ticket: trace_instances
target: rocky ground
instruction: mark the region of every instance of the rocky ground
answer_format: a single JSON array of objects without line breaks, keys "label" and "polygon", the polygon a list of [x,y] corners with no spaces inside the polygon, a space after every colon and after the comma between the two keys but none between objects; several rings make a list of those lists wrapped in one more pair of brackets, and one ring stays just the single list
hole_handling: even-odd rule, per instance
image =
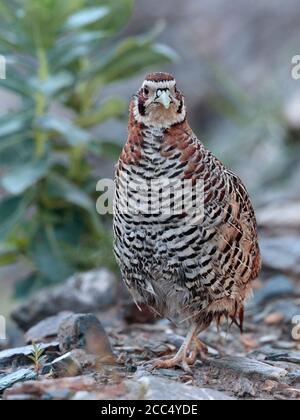
[{"label": "rocky ground", "polygon": [[[263,204],[265,208],[258,210],[264,265],[264,270],[260,279],[255,285],[255,295],[247,309],[244,336],[233,325],[229,330],[225,324],[219,332],[213,325],[201,338],[210,347],[207,361],[197,361],[191,375],[179,368],[151,371],[146,362],[154,358],[170,355],[180,346],[186,331],[183,326],[176,326],[165,320],[154,320],[146,308],[140,313],[112,274],[104,270],[76,276],[61,286],[38,293],[14,311],[8,329],[8,340],[0,342],[0,398],[6,400],[51,399],[131,399],[300,399],[300,325],[300,320],[300,273],[299,112],[300,106],[299,81],[292,80],[290,73],[291,57],[298,52],[300,7],[298,0],[288,0],[283,7],[280,1],[269,1],[255,7],[251,3],[222,0],[212,1],[180,0],[152,1],[140,0],[127,33],[142,33],[162,17],[167,21],[167,30],[158,38],[177,50],[182,60],[169,68],[174,73],[187,98],[192,126],[202,138],[215,139],[210,148],[219,156],[224,156],[232,169],[236,169],[253,193],[262,184],[261,192],[253,195],[258,205]],[[142,80],[143,74],[130,81],[108,88],[108,94],[121,95],[127,100]],[[126,126],[112,121],[100,131],[120,140],[126,138]],[[214,104],[220,96],[220,103],[232,104],[239,121],[247,120],[238,130],[228,116]],[[1,301],[9,301],[5,294],[15,277],[6,272],[1,275]],[[273,104],[273,98],[279,97],[280,117],[262,106],[261,95]],[[1,110],[18,106],[13,99],[2,92]],[[240,98],[240,89],[246,92],[246,97],[256,99],[248,108]],[[263,182],[271,177],[278,183],[279,192]],[[287,136],[296,148],[286,150],[284,140]],[[106,178],[113,168],[99,164]],[[285,162],[288,172],[280,171],[280,162]],[[10,309],[1,305],[1,314]],[[16,266],[18,273],[25,271],[23,267]],[[240,87],[231,91],[230,84]],[[252,111],[257,105],[258,115]]]},{"label": "rocky ground", "polygon": [[[191,373],[185,373],[181,368],[152,370],[147,362],[154,358],[168,356],[179,348],[186,330],[182,325],[177,326],[166,320],[155,320],[148,309],[139,312],[114,275],[105,270],[75,276],[63,285],[39,293],[13,312],[12,317],[18,327],[9,327],[10,341],[20,346],[8,349],[9,339],[0,354],[0,394],[2,399],[8,400],[41,399],[45,400],[128,399],[194,399],[199,400],[244,399],[300,399],[300,285],[299,280],[300,256],[300,240],[287,234],[278,238],[265,229],[261,240],[264,262],[264,270],[261,279],[255,283],[255,294],[247,309],[245,327],[245,333],[241,335],[236,327],[224,325],[219,332],[214,325],[201,337],[208,346],[209,352],[207,359],[197,361]],[[285,215],[281,211],[279,219]]]}]

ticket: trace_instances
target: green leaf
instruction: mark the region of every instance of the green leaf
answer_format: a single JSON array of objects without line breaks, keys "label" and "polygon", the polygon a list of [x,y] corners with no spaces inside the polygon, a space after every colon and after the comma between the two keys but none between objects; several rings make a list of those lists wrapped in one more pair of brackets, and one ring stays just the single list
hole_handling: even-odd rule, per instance
[{"label": "green leaf", "polygon": [[67,216],[64,220],[60,220],[59,224],[55,225],[54,230],[55,228],[55,235],[57,239],[62,245],[66,243],[71,244],[69,245],[81,247],[81,240],[83,236],[86,231],[86,227],[82,219],[82,213],[76,206],[72,206],[72,208],[68,209]]},{"label": "green leaf", "polygon": [[62,31],[63,25],[70,14],[72,14],[84,5],[85,1],[83,0],[32,0],[21,1],[19,12],[21,16],[17,16],[18,27],[21,27],[28,38],[31,48],[37,46],[49,49],[54,43],[56,38]]},{"label": "green leaf", "polygon": [[15,296],[17,299],[22,298],[37,290],[43,286],[45,284],[41,276],[37,273],[32,273],[34,274],[31,274],[26,278],[16,284],[15,289]]},{"label": "green leaf", "polygon": [[[20,39],[19,35],[20,29],[21,28],[15,27],[19,25],[14,25],[14,30],[12,30],[13,25],[12,27],[13,20],[15,23],[15,12],[13,12],[13,13],[7,21],[1,21],[0,32],[0,43],[3,47],[9,51],[13,50],[14,51],[19,51],[20,49]],[[0,15],[1,17],[1,12]],[[7,51],[2,51],[5,52]]]},{"label": "green leaf", "polygon": [[22,166],[15,168],[4,175],[1,181],[1,185],[10,193],[16,195],[23,193],[25,190],[33,185],[46,175],[50,166],[49,160],[40,160],[38,161],[33,161]]},{"label": "green leaf", "polygon": [[59,40],[49,54],[49,62],[51,63],[51,67],[53,71],[58,70],[56,69],[64,68],[74,62],[75,60],[82,59],[82,57],[87,57],[96,49],[94,48],[99,48],[99,41],[103,39],[107,36],[103,31],[85,31],[78,33],[73,33],[64,38]]},{"label": "green leaf", "polygon": [[[30,86],[28,83],[28,78],[18,73],[13,66],[7,65],[6,71],[7,75],[6,79],[0,81],[0,86],[14,92],[27,98],[30,98],[32,94],[32,89],[31,91]],[[31,98],[31,99],[33,103],[33,99]]]},{"label": "green leaf", "polygon": [[[112,35],[114,34],[124,27],[124,26],[128,21],[132,14],[134,8],[135,0],[100,0],[96,3],[103,5],[109,5],[110,12],[98,22],[97,26],[106,31]],[[92,4],[94,0],[91,0],[90,3]]]},{"label": "green leaf", "polygon": [[56,73],[58,74],[49,77],[45,82],[43,82],[36,78],[32,80],[31,84],[32,88],[48,97],[54,96],[58,94],[62,90],[69,88],[74,84],[74,78],[70,72],[63,71],[65,72]]},{"label": "green leaf", "polygon": [[80,126],[84,128],[88,128],[98,124],[100,124],[110,118],[117,118],[123,116],[128,106],[125,100],[117,98],[110,98],[103,104],[98,107],[95,111],[90,113],[91,114],[84,115],[76,120],[76,123]]},{"label": "green leaf", "polygon": [[56,283],[66,279],[74,273],[75,269],[66,262],[60,246],[51,227],[45,226],[44,229],[40,230],[34,239],[30,251],[30,255],[37,270],[43,276],[51,283]]},{"label": "green leaf", "polygon": [[119,142],[112,140],[102,140],[98,142],[92,142],[90,146],[89,145],[89,150],[97,155],[116,161],[119,157],[122,151],[123,147]]},{"label": "green leaf", "polygon": [[4,167],[13,167],[17,165],[23,165],[26,161],[30,161],[34,155],[35,150],[35,146],[33,140],[25,137],[21,135],[14,137],[9,137],[3,138],[0,142],[0,164]]},{"label": "green leaf", "polygon": [[25,214],[29,204],[29,202],[26,198],[20,197],[13,197],[5,198],[0,201],[0,240],[6,238],[11,231]]},{"label": "green leaf", "polygon": [[67,19],[65,26],[65,30],[73,30],[81,28],[85,26],[93,24],[100,20],[104,17],[109,13],[109,8],[104,6],[102,7],[92,7],[81,10],[76,12]]},{"label": "green leaf", "polygon": [[161,44],[155,44],[142,38],[136,37],[131,37],[124,41],[102,61],[101,65],[94,64],[91,71],[85,75],[87,77],[96,76],[104,84],[131,77],[135,74],[148,67],[164,63],[169,63],[177,60],[178,57],[173,50]]},{"label": "green leaf", "polygon": [[91,135],[86,131],[82,130],[69,120],[60,118],[54,115],[49,114],[44,116],[37,119],[36,122],[36,126],[41,129],[45,130],[49,132],[53,131],[63,136],[69,145],[74,146],[85,144],[91,141],[92,139]]},{"label": "green leaf", "polygon": [[15,113],[9,113],[4,116],[0,117],[0,139],[6,137],[15,135],[21,133],[23,133],[30,128],[31,116],[31,112],[25,111],[27,112]]},{"label": "green leaf", "polygon": [[95,205],[88,195],[74,184],[69,181],[65,178],[56,174],[51,174],[48,179],[47,186],[47,192],[49,197],[62,199],[65,201],[82,208],[94,214],[96,213]]},{"label": "green leaf", "polygon": [[19,255],[19,251],[17,247],[6,243],[4,242],[0,243],[0,266],[9,265],[17,261]]}]

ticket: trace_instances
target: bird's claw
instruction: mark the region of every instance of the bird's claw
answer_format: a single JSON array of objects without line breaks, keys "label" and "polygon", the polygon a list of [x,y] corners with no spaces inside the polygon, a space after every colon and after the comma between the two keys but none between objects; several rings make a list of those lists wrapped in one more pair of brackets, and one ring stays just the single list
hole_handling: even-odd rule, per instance
[{"label": "bird's claw", "polygon": [[168,359],[156,359],[151,362],[151,369],[166,369],[173,368],[177,366],[181,367],[184,371],[188,373],[192,373],[192,371],[189,365],[191,364],[192,365],[190,358],[186,357],[178,356],[177,355],[172,358]]},{"label": "bird's claw", "polygon": [[180,350],[174,357],[167,359],[156,359],[149,363],[151,364],[151,369],[164,369],[173,368],[177,366],[181,367],[184,371],[188,373],[192,373],[190,366],[194,365],[198,355],[200,355],[201,360],[207,360],[208,350],[204,343],[202,343],[197,337],[194,343],[195,347],[192,351],[188,357],[186,349]]}]

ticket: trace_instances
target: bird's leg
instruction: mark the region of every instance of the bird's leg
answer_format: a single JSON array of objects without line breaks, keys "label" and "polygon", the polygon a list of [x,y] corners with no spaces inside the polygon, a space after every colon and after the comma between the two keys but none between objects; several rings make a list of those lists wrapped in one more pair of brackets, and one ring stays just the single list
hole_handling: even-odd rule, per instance
[{"label": "bird's leg", "polygon": [[157,359],[152,362],[152,368],[171,368],[180,365],[185,371],[190,373],[191,371],[189,364],[193,364],[187,354],[188,354],[191,345],[196,336],[197,331],[198,329],[197,325],[192,325],[183,343],[175,356],[169,359]]},{"label": "bird's leg", "polygon": [[194,364],[196,360],[198,355],[200,355],[200,359],[204,360],[207,359],[208,350],[206,345],[195,335],[194,338],[194,344],[195,348],[192,350],[191,354],[188,359],[188,363],[189,365],[193,365]]}]

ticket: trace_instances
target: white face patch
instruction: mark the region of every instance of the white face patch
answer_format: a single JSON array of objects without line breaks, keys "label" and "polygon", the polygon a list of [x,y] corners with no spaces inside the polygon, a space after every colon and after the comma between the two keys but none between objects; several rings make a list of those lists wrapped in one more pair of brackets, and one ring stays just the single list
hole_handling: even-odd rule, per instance
[{"label": "white face patch", "polygon": [[165,81],[151,81],[145,80],[143,83],[142,88],[146,87],[145,86],[149,87],[153,89],[164,89],[166,88],[171,90],[171,89],[175,87],[176,83],[176,81],[175,80]]},{"label": "white face patch", "polygon": [[[141,115],[138,105],[138,96],[134,100],[134,106],[133,110],[135,119],[137,122],[142,123],[146,126],[162,129],[170,128],[173,125],[184,121],[186,114],[186,110],[184,104],[184,100],[182,97],[183,104],[179,113],[181,101],[176,98],[176,80],[158,81],[153,81],[145,80],[142,85],[142,89],[147,91],[145,95],[144,108],[145,106],[145,114]],[[160,95],[166,90],[168,93],[168,104],[165,103],[166,101],[159,100]]]}]

